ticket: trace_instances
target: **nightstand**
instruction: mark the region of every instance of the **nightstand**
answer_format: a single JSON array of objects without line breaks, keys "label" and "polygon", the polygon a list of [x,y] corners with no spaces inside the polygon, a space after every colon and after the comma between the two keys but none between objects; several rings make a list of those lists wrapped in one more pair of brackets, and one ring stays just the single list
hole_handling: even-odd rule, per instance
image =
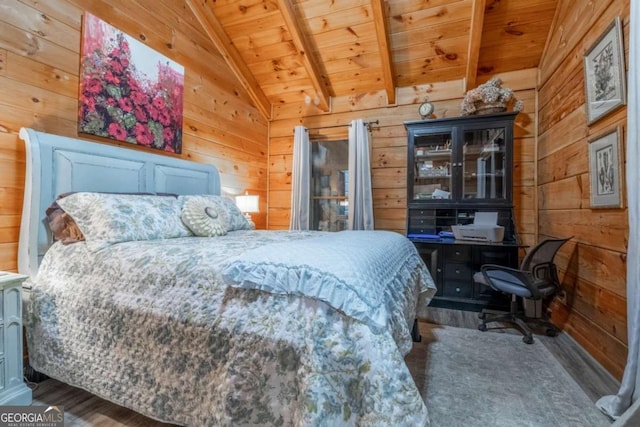
[{"label": "nightstand", "polygon": [[22,317],[22,283],[28,276],[12,273],[0,272],[0,405],[30,405],[32,401],[32,391],[25,383],[23,379],[23,352]]}]

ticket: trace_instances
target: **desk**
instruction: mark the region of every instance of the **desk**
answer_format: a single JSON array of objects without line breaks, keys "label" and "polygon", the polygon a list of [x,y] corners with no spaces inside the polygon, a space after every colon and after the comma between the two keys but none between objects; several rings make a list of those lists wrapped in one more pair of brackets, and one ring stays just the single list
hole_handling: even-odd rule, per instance
[{"label": "desk", "polygon": [[410,238],[430,271],[438,289],[430,305],[434,307],[452,308],[473,311],[480,311],[485,308],[495,310],[508,311],[510,301],[508,296],[473,282],[473,274],[480,270],[480,266],[484,264],[497,264],[514,268],[518,268],[518,249],[522,246],[515,242],[487,242],[460,240],[444,238],[418,238],[414,236]]}]

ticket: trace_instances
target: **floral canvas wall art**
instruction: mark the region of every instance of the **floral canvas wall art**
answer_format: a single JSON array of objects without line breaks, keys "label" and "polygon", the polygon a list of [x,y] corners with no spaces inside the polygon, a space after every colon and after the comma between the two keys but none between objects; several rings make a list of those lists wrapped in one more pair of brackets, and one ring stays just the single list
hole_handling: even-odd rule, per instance
[{"label": "floral canvas wall art", "polygon": [[85,12],[83,24],[81,58],[79,105],[79,132],[163,150],[168,152],[181,153],[184,80],[184,68],[178,64],[91,14]]}]

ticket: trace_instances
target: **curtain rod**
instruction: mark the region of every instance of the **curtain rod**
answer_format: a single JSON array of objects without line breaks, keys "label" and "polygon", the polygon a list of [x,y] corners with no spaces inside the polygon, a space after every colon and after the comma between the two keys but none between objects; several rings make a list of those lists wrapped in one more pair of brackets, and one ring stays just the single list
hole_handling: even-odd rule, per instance
[{"label": "curtain rod", "polygon": [[[313,130],[326,129],[330,128],[347,127],[351,125],[352,124],[345,124],[341,125],[336,125],[319,127],[309,128],[305,129],[308,131]],[[363,122],[368,127],[373,124],[379,124],[379,120],[374,121]]]}]

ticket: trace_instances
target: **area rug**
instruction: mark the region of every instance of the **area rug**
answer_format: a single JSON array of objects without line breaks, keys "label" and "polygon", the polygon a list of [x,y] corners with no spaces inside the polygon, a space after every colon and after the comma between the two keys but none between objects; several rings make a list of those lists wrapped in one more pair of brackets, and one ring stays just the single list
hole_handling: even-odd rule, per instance
[{"label": "area rug", "polygon": [[503,333],[481,332],[477,330],[420,323],[422,342],[416,344],[407,358],[407,363],[428,407],[431,421],[431,427],[470,427],[474,426],[509,427],[572,427],[598,427],[612,425],[607,417],[600,412],[544,345],[537,340],[531,345],[523,344],[521,336]]}]

